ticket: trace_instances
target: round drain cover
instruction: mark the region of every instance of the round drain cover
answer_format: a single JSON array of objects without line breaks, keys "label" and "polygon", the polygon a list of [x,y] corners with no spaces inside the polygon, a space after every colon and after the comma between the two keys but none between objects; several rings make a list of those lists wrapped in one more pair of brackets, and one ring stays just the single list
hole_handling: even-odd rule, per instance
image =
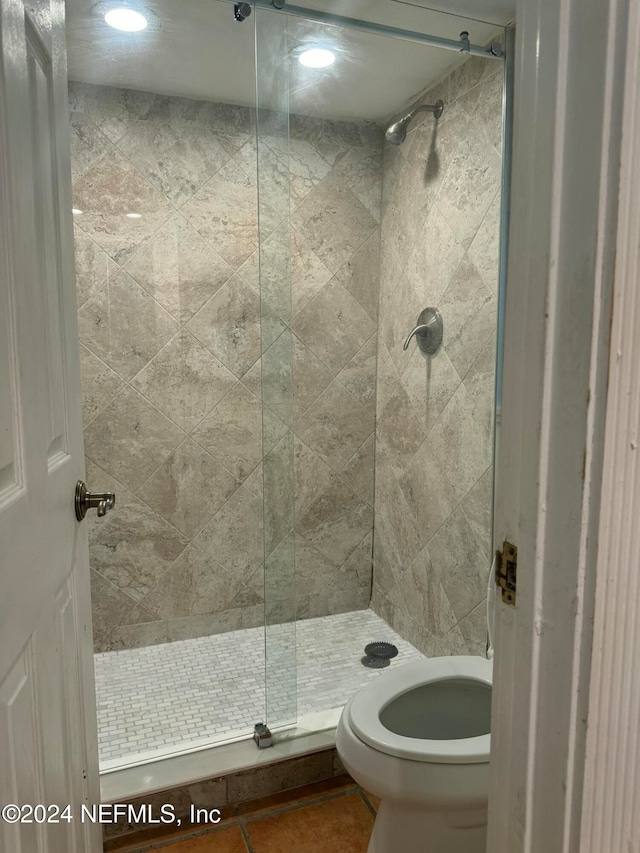
[{"label": "round drain cover", "polygon": [[384,668],[390,666],[390,660],[387,658],[376,657],[368,655],[365,655],[361,660],[362,664],[366,667],[371,668]]},{"label": "round drain cover", "polygon": [[398,655],[398,650],[396,646],[388,642],[377,641],[368,644],[364,650],[367,656],[388,660]]}]

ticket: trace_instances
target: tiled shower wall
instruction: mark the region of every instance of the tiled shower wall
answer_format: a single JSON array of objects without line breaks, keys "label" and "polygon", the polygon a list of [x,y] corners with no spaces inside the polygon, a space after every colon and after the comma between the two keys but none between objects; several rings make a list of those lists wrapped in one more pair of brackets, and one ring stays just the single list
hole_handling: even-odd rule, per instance
[{"label": "tiled shower wall", "polygon": [[[262,460],[287,430],[277,417],[261,405],[256,161],[251,109],[166,97],[136,91],[73,83],[70,91],[76,244],[76,265],[88,487],[117,492],[117,508],[103,519],[88,518],[96,651],[124,648],[260,625],[264,623]],[[298,618],[321,616],[369,606],[373,515],[373,463],[382,139],[376,126],[291,117],[291,161],[284,161],[277,138],[265,140],[273,150],[273,181],[283,176],[291,181],[296,505],[296,611]],[[263,329],[276,344],[285,324],[266,306]],[[270,621],[294,615],[273,600]],[[269,447],[262,444],[262,415]]]},{"label": "tiled shower wall", "polygon": [[[445,102],[444,113],[437,123],[429,113],[418,114],[402,147],[384,146],[383,201],[377,397],[374,581],[372,607],[399,633],[427,655],[484,653],[486,637],[486,589],[491,559],[492,453],[499,244],[502,124],[502,63],[474,57],[418,99],[420,103]],[[444,320],[444,344],[437,355],[426,360],[414,341],[405,353],[402,347],[422,308],[437,306]]]}]

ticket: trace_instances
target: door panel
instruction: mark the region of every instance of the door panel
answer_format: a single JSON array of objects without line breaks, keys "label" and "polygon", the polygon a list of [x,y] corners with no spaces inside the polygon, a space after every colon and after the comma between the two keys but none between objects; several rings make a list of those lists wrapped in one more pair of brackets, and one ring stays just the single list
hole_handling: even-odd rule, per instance
[{"label": "door panel", "polygon": [[[0,584],[0,761],[0,799],[1,803],[71,805],[73,815],[79,816],[82,802],[95,802],[99,797],[86,532],[74,516],[74,483],[83,476],[80,387],[75,311],[64,33],[64,5],[58,0],[42,0],[26,5],[20,0],[0,0],[0,249],[0,318]],[[100,828],[76,820],[50,825],[0,823],[0,851],[14,852],[100,850]]]}]

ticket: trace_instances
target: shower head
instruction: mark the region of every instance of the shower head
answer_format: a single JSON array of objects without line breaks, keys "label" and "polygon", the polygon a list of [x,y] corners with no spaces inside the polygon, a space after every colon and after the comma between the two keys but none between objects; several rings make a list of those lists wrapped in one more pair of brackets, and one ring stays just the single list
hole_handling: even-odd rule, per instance
[{"label": "shower head", "polygon": [[442,114],[444,108],[444,104],[442,100],[438,100],[434,105],[421,105],[401,119],[390,125],[385,132],[385,137],[386,141],[394,145],[399,146],[405,141],[407,133],[407,129],[414,116],[418,113],[424,111],[432,112],[435,118],[439,119]]}]

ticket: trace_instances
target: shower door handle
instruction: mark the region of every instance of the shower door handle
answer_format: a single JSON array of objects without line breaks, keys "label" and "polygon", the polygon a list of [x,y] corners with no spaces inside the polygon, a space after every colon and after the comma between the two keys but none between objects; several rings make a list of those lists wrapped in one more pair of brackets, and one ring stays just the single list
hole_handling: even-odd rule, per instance
[{"label": "shower door handle", "polygon": [[102,517],[115,506],[115,493],[92,493],[88,491],[84,482],[80,480],[76,483],[75,496],[75,513],[78,521],[82,521],[85,517],[89,509],[96,508],[98,517]]}]

